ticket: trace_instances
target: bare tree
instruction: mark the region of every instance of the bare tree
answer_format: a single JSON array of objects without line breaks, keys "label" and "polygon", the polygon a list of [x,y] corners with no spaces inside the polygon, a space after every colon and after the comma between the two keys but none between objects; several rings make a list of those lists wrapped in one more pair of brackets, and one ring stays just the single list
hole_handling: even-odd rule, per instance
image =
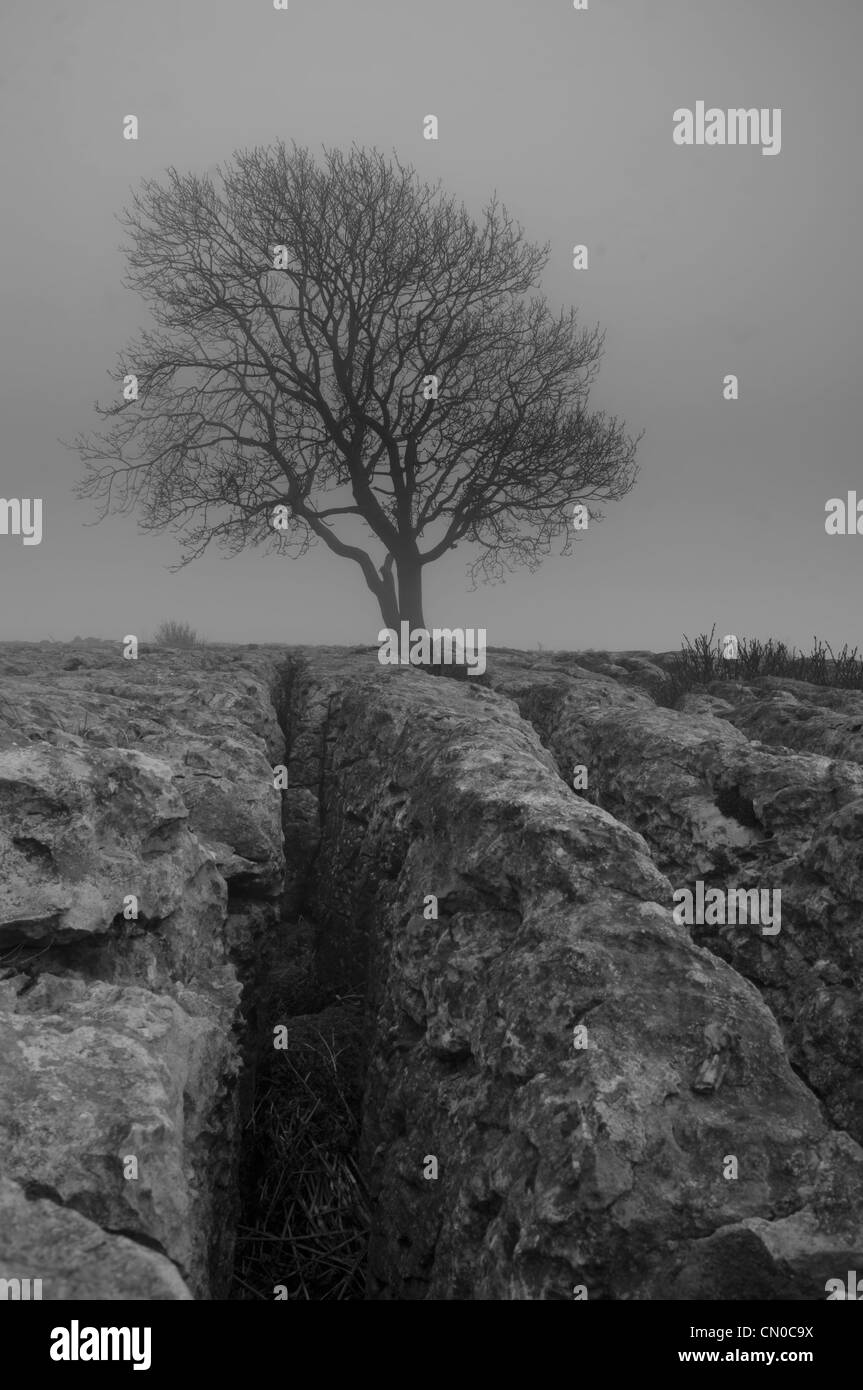
[{"label": "bare tree", "polygon": [[182,542],[182,567],[215,540],[231,554],[254,542],[297,556],[319,541],[359,566],[387,626],[423,626],[422,570],[462,541],[477,548],[467,570],[473,579],[496,580],[518,563],[535,570],[557,536],[569,550],[573,507],[618,498],[635,483],[635,446],[616,419],[587,411],[587,395],[602,353],[602,334],[578,329],[573,309],[554,316],[536,290],[549,248],[531,244],[493,196],[479,225],[462,206],[379,152],[325,150],[321,166],[303,147],[279,145],[239,152],[211,178],[168,170],[164,182],[145,181],[119,220],[130,235],[127,284],[144,296],[156,324],[130,344],[112,375],[118,384],[134,373],[140,395],[96,410],[109,426],[72,442],[87,466],[77,494],[98,500],[101,515],[140,508],[142,529],[171,529]]}]

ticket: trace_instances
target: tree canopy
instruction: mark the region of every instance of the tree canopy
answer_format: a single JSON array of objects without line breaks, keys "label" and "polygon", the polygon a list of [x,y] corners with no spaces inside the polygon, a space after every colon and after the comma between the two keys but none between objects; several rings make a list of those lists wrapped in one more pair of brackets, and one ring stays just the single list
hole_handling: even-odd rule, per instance
[{"label": "tree canopy", "polygon": [[97,409],[106,426],[74,442],[87,466],[77,493],[97,500],[101,514],[137,510],[144,528],[176,533],[185,565],[215,541],[231,554],[258,543],[298,557],[318,542],[358,565],[388,627],[404,619],[422,627],[422,570],[462,542],[468,547],[470,577],[494,581],[519,564],[535,570],[558,537],[571,545],[573,505],[582,503],[593,520],[596,502],[622,497],[634,484],[636,444],[616,418],[588,411],[588,393],[602,354],[603,334],[579,328],[573,308],[553,314],[538,287],[549,249],[529,242],[494,195],[479,218],[397,160],[370,149],[324,150],[320,164],[305,147],[278,145],[236,153],[213,177],[168,170],[162,181],[145,180],[120,219],[127,233],[127,284],[145,299],[155,323],[128,345],[112,375],[126,396]]}]

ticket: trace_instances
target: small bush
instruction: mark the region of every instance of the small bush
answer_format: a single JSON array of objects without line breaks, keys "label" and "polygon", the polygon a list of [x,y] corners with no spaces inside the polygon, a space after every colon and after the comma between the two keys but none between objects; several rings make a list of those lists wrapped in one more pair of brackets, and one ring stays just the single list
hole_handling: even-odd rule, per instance
[{"label": "small bush", "polygon": [[833,688],[863,690],[863,659],[856,646],[850,651],[846,643],[838,654],[826,643],[813,636],[813,650],[807,655],[781,641],[770,638],[763,642],[758,639],[738,639],[738,659],[726,660],[722,653],[722,642],[714,639],[716,628],[715,623],[709,635],[702,633],[693,642],[684,635],[682,651],[669,663],[667,683],[658,702],[672,708],[688,690],[718,681],[743,682],[765,676],[778,676]]},{"label": "small bush", "polygon": [[189,624],[172,621],[164,621],[158,629],[154,637],[155,645],[166,647],[193,648],[199,644],[197,633]]}]

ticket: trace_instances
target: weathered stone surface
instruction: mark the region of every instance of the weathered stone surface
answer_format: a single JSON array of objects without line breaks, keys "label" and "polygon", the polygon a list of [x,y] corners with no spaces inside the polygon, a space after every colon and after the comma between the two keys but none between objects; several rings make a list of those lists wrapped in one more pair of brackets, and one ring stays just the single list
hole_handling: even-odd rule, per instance
[{"label": "weathered stone surface", "polygon": [[[863,1153],[848,1137],[832,1133],[818,1102],[789,1067],[779,1029],[756,989],[671,920],[671,885],[648,858],[646,840],[563,785],[551,758],[509,701],[481,688],[399,669],[363,676],[368,667],[314,652],[293,655],[294,710],[288,743],[301,751],[290,785],[318,798],[321,840],[305,891],[318,920],[322,965],[349,985],[367,976],[374,1012],[363,1143],[376,1205],[370,1275],[373,1298],[568,1299],[574,1284],[585,1283],[592,1297],[698,1297],[703,1283],[712,1297],[819,1297],[826,1271],[863,1252]],[[565,678],[594,710],[625,722],[654,709],[648,697],[581,670]],[[732,1028],[738,1044],[728,1078],[712,1093],[693,1090],[704,1060],[704,1030],[711,1022]],[[778,1226],[795,1216],[818,1236],[809,1248]],[[716,747],[736,751],[746,740],[719,722]],[[723,1155],[738,1154],[742,1181],[722,1178]],[[427,921],[422,908],[428,893],[438,897],[440,918]],[[573,1048],[573,1027],[585,1023],[589,1047]],[[423,1180],[427,1157],[438,1159],[439,1179]],[[574,755],[576,735],[565,732],[564,762]],[[539,703],[556,673],[537,677]]]},{"label": "weathered stone surface", "polygon": [[[284,946],[278,1006],[309,1012],[342,994],[367,996],[362,1159],[374,1209],[368,1296],[377,1299],[568,1299],[581,1283],[593,1298],[823,1298],[825,1280],[863,1265],[863,1124],[860,902],[863,898],[863,772],[855,755],[852,693],[723,680],[668,709],[667,653],[490,653],[486,676],[457,682],[378,663],[375,649],[151,651],[125,663],[119,643],[0,647],[0,1277],[47,1279],[45,1297],[223,1298],[234,1220],[240,1067],[244,1041],[239,984]],[[782,933],[770,940],[747,928],[686,928],[672,919],[672,892],[699,879],[714,885],[781,887]],[[250,999],[243,1006],[258,1043],[273,1027]],[[122,918],[122,895],[140,890],[140,920]],[[288,794],[273,789],[272,764],[289,761]],[[589,768],[588,792],[570,786],[575,763]],[[122,1157],[136,1155],[139,1180],[123,1178]],[[740,1163],[736,1182],[722,1174],[727,1154]]]},{"label": "weathered stone surface", "polygon": [[[260,939],[276,918],[283,879],[280,796],[271,773],[284,748],[273,699],[277,671],[273,656],[142,651],[137,662],[123,661],[120,644],[77,644],[74,664],[64,647],[0,648],[0,1141],[0,1173],[28,1198],[50,1197],[64,1245],[56,1268],[47,1249],[42,1257],[70,1297],[111,1297],[94,1253],[102,1250],[109,1270],[131,1236],[138,1255],[119,1284],[132,1297],[224,1297],[228,1288],[237,1206],[238,1086],[242,1042],[237,961],[248,974]],[[0,1262],[11,1268],[24,1250],[10,1216],[10,1232],[0,1229]],[[124,1177],[124,1157],[137,1158],[139,1178]],[[128,896],[137,897],[137,917],[123,914]]]},{"label": "weathered stone surface", "polygon": [[174,1265],[163,1255],[122,1236],[111,1235],[79,1213],[42,1198],[27,1198],[21,1186],[0,1176],[0,1279],[41,1280],[41,1298],[46,1301],[89,1300],[121,1301],[134,1300],[161,1301],[188,1301],[193,1297]]},{"label": "weathered stone surface", "polygon": [[0,751],[0,946],[17,941],[67,941],[78,935],[104,934],[123,913],[126,894],[137,897],[139,916],[145,921],[160,921],[176,911],[191,880],[198,879],[197,891],[218,901],[212,858],[187,828],[188,812],[173,782],[172,770],[166,762],[130,749],[60,749],[42,741]]},{"label": "weathered stone surface", "polygon": [[779,684],[775,678],[764,678],[749,690],[750,699],[736,699],[726,717],[749,738],[791,749],[863,764],[863,696],[860,692],[825,689],[795,681]]},{"label": "weathered stone surface", "polygon": [[[135,987],[120,987],[42,973],[34,987],[18,995],[14,978],[0,984],[0,1172],[36,1194],[50,1196],[109,1231],[148,1238],[175,1263],[197,1293],[209,1290],[210,1236],[232,1206],[212,1162],[212,1148],[233,1126],[230,1089],[239,1065],[230,1030],[238,989],[226,989],[222,1010],[216,1013],[212,995],[201,999],[179,986],[176,1000]],[[129,1157],[137,1159],[138,1178],[125,1177],[124,1165]]]},{"label": "weathered stone surface", "polygon": [[734,720],[655,707],[648,698],[569,676],[548,677],[544,670],[511,670],[498,662],[493,679],[494,687],[512,696],[563,767],[577,761],[589,768],[589,796],[646,837],[657,862],[676,888],[693,888],[697,879],[712,887],[781,890],[781,932],[769,939],[751,926],[692,927],[697,940],[720,954],[761,988],[783,1026],[791,1059],[825,1101],[834,1122],[863,1141],[863,997],[858,987],[863,970],[863,926],[859,911],[863,881],[863,770],[855,763],[751,743],[743,731],[745,702],[738,687]]},{"label": "weathered stone surface", "polygon": [[[239,666],[228,659],[237,653],[217,650],[184,653],[142,649],[137,661],[124,661],[120,642],[103,651],[98,667],[68,673],[62,667],[66,647],[17,650],[17,660],[0,661],[0,750],[22,749],[45,741],[62,749],[88,751],[111,749],[132,749],[171,764],[176,789],[189,813],[189,827],[214,855],[223,876],[255,882],[259,891],[277,894],[282,885],[281,797],[273,786],[272,765],[281,760],[284,744],[271,695],[276,677],[274,655],[247,653]],[[11,669],[20,675],[13,685],[2,676]]]}]

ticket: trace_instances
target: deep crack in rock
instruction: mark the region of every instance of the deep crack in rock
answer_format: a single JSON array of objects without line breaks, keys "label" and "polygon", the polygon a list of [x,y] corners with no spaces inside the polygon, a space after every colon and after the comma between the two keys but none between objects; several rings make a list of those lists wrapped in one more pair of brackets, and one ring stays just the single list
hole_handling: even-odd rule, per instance
[{"label": "deep crack in rock", "polygon": [[[863,1262],[860,942],[863,695],[729,681],[665,707],[662,661],[647,654],[492,654],[481,682],[378,665],[373,651],[322,648],[156,653],[126,663],[111,646],[57,677],[69,650],[15,649],[0,725],[0,1275],[43,1278],[48,1298],[99,1297],[309,1299],[565,1299],[582,1284],[595,1299],[818,1298],[832,1275]],[[780,887],[783,925],[775,940],[729,924],[685,927],[672,918],[672,892],[699,882],[713,888]],[[572,765],[589,767],[589,788],[573,795]],[[284,762],[290,778],[280,797],[272,769]],[[722,1168],[730,1154],[740,1167],[732,1182]]]}]

